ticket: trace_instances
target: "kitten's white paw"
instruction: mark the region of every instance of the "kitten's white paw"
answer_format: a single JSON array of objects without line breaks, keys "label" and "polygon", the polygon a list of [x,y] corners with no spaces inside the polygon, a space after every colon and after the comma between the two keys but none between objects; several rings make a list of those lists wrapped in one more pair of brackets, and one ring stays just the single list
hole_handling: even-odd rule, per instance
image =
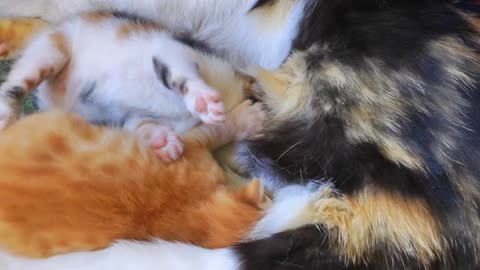
[{"label": "kitten's white paw", "polygon": [[179,159],[183,152],[183,145],[178,136],[170,127],[154,124],[146,124],[140,127],[139,127],[138,131],[141,137],[155,152],[162,161],[167,162],[171,162],[175,160]]},{"label": "kitten's white paw", "polygon": [[235,129],[236,135],[237,140],[242,140],[258,134],[262,130],[265,117],[265,112],[264,112],[260,103],[254,103],[250,100],[246,100],[233,109],[230,115],[232,119],[233,128]]},{"label": "kitten's white paw", "polygon": [[221,100],[221,95],[214,89],[210,87],[204,83],[200,81],[188,81],[186,86],[185,93],[185,100],[187,107],[193,114],[198,116],[204,123],[209,124],[213,124],[223,122],[225,119],[225,111],[223,102]]}]

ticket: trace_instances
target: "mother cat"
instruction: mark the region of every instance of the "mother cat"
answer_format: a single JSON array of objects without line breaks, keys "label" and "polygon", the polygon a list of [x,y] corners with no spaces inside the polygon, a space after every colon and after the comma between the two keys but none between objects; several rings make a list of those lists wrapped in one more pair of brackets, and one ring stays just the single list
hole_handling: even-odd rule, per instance
[{"label": "mother cat", "polygon": [[[270,122],[261,137],[248,143],[243,157],[250,172],[265,179],[271,187],[298,186],[280,194],[292,199],[279,201],[257,226],[254,240],[229,249],[207,250],[188,245],[163,242],[145,243],[121,242],[103,251],[65,255],[45,260],[26,260],[3,254],[3,261],[11,270],[102,269],[237,269],[241,270],[274,269],[480,269],[480,23],[471,16],[457,10],[446,1],[366,0],[360,1],[346,0],[174,1],[155,0],[89,1],[77,1],[79,10],[101,7],[128,8],[144,16],[156,17],[176,11],[170,24],[179,30],[193,31],[196,38],[207,42],[214,50],[239,64],[257,64],[271,68],[281,63],[292,48],[289,55],[276,71],[258,70],[253,72],[260,85],[256,97],[269,111]],[[338,193],[315,199],[307,196],[312,187],[306,183],[333,184]],[[26,0],[18,0],[13,3],[0,4],[0,10],[15,15],[36,15],[24,13]],[[301,224],[302,216],[307,214],[313,204],[316,210],[316,225]],[[51,20],[78,9],[57,4],[58,10],[52,9]],[[37,3],[64,2],[59,0],[42,0]]]}]

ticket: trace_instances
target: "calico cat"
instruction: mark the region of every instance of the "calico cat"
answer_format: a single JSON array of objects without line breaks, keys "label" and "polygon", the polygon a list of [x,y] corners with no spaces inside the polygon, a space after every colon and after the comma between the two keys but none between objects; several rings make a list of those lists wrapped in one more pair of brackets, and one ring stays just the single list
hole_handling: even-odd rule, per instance
[{"label": "calico cat", "polygon": [[262,125],[263,113],[260,105],[245,101],[234,109],[222,125],[201,125],[185,133],[182,138],[186,145],[184,156],[175,163],[166,164],[156,159],[154,152],[144,146],[132,135],[124,131],[102,127],[92,126],[77,116],[56,110],[35,114],[22,119],[0,134],[0,247],[15,254],[33,257],[43,257],[74,251],[102,249],[120,239],[147,240],[153,237],[198,244],[210,248],[229,246],[243,239],[262,215],[262,211],[268,204],[260,182],[255,180],[237,190],[226,190],[224,173],[211,156],[210,151],[235,139],[244,139],[257,133]]},{"label": "calico cat", "polygon": [[[239,8],[239,17],[232,16],[236,26],[243,25],[228,37],[241,45],[258,38],[258,44],[243,47],[242,52],[255,51],[257,55],[267,56],[271,48],[290,46],[293,50],[277,70],[251,69],[259,84],[256,97],[267,110],[267,125],[260,135],[247,143],[244,160],[251,173],[258,176],[272,187],[296,186],[306,191],[308,184],[329,185],[336,189],[335,200],[323,198],[306,202],[326,211],[316,211],[316,219],[302,219],[290,226],[278,225],[304,215],[309,208],[295,201],[305,193],[293,192],[286,195],[293,200],[274,201],[273,208],[254,228],[254,240],[241,243],[234,247],[217,250],[208,250],[189,245],[159,241],[152,243],[120,242],[102,251],[70,254],[45,260],[31,261],[4,255],[6,266],[16,270],[56,270],[66,266],[71,270],[98,269],[144,270],[163,269],[223,269],[240,270],[263,269],[406,269],[475,270],[480,268],[480,78],[480,25],[474,15],[456,8],[453,1],[433,0],[366,0],[360,1],[338,0],[295,0],[289,1],[261,0],[252,2],[250,13]],[[135,6],[135,13],[151,15],[161,11],[152,9],[152,3],[166,3],[162,0],[152,1],[99,1],[114,7]],[[273,33],[291,33],[292,39],[273,40],[267,47],[262,41]],[[281,16],[274,12],[286,2],[293,6]],[[236,8],[239,1],[218,1],[219,5]],[[182,24],[211,17],[207,11]],[[219,28],[231,29],[231,24],[219,20]],[[206,9],[213,8],[215,1],[196,1],[210,4]],[[176,5],[189,6],[189,1],[177,1]],[[213,47],[219,46],[219,39],[212,40]],[[262,64],[276,62],[261,59]],[[244,55],[247,60],[253,53]],[[236,46],[228,47],[233,52]],[[237,38],[242,35],[246,41]]]},{"label": "calico cat", "polygon": [[[19,116],[21,105],[25,96],[38,86],[37,100],[40,109],[57,108],[76,113],[93,123],[124,128],[137,134],[144,141],[154,149],[162,160],[167,161],[178,159],[184,148],[177,136],[201,122],[208,123],[218,123],[224,120],[224,107],[222,99],[236,104],[243,99],[243,89],[249,85],[249,80],[237,74],[233,68],[222,60],[186,45],[183,41],[167,31],[160,25],[141,18],[118,12],[93,12],[83,14],[72,18],[39,34],[26,48],[11,70],[5,82],[0,88],[0,128],[5,127]],[[223,91],[223,95],[209,85],[205,80],[212,82],[219,90]]]},{"label": "calico cat", "polygon": [[24,47],[36,33],[47,27],[48,24],[44,21],[40,19],[23,18],[21,19],[0,19],[0,59],[11,59],[15,58]]}]

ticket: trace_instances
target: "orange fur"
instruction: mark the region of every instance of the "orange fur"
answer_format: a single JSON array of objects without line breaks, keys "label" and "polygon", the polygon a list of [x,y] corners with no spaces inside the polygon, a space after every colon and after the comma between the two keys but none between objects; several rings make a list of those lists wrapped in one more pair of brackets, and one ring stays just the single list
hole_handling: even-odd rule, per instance
[{"label": "orange fur", "polygon": [[96,11],[92,12],[88,12],[81,15],[81,17],[87,21],[95,23],[103,21],[111,18],[111,12],[105,11]]},{"label": "orange fur", "polygon": [[137,23],[127,22],[120,26],[120,27],[118,31],[118,36],[121,38],[125,38],[130,36],[134,34],[151,31],[164,31],[165,29],[161,26],[159,24],[147,23]]},{"label": "orange fur", "polygon": [[41,257],[74,251],[91,250],[105,248],[117,239],[147,240],[151,237],[194,243],[209,248],[217,248],[231,245],[243,239],[253,224],[261,218],[264,201],[263,189],[256,180],[236,191],[226,189],[224,185],[224,173],[211,156],[208,145],[217,140],[206,133],[198,139],[193,139],[208,127],[200,126],[184,136],[185,150],[183,157],[176,162],[168,164],[162,163],[153,151],[139,143],[135,136],[124,131],[92,126],[78,117],[65,113],[53,111],[32,115],[17,122],[0,135],[0,248],[22,256]]},{"label": "orange fur", "polygon": [[8,59],[16,57],[18,54],[35,34],[46,27],[47,23],[39,19],[24,18],[22,19],[0,19],[0,59]]}]

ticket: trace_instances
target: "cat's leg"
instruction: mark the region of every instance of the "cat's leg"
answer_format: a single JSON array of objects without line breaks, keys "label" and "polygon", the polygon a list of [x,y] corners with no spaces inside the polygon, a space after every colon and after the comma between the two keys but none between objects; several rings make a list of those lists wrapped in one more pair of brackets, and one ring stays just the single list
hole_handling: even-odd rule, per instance
[{"label": "cat's leg", "polygon": [[124,128],[133,132],[147,145],[151,147],[161,160],[165,162],[170,162],[178,159],[183,154],[183,144],[178,136],[172,128],[167,125],[161,123],[159,120],[150,118],[138,117],[130,117],[125,123],[123,127]]},{"label": "cat's leg", "polygon": [[265,115],[260,104],[257,103],[253,104],[251,100],[246,100],[233,109],[230,113],[227,114],[226,119],[223,123],[214,125],[203,124],[196,127],[187,132],[182,136],[182,140],[187,144],[187,142],[192,142],[201,144],[212,150],[214,150],[229,143],[234,140],[243,140],[255,135],[263,128],[263,122]]},{"label": "cat's leg", "polygon": [[184,95],[184,100],[187,107],[191,113],[199,117],[204,123],[209,124],[213,124],[223,122],[225,119],[225,111],[223,102],[221,101],[221,97],[218,91],[214,89],[209,86],[202,80],[187,80],[182,90]]},{"label": "cat's leg", "polygon": [[171,47],[172,53],[177,57],[171,58],[164,57],[161,61],[159,57],[153,57],[153,67],[158,79],[166,88],[177,91],[183,95],[187,109],[194,115],[201,119],[205,123],[210,124],[219,123],[225,120],[224,111],[224,106],[219,92],[206,84],[200,76],[196,64],[189,59],[181,56],[188,55],[189,51],[186,51],[177,44]]},{"label": "cat's leg", "polygon": [[17,118],[20,114],[24,97],[29,94],[43,81],[47,78],[56,74],[62,69],[67,62],[70,56],[69,47],[66,37],[60,32],[53,32],[49,31],[44,33],[34,40],[25,50],[21,58],[17,61],[8,75],[6,80],[0,87],[0,129],[5,128],[9,123]]}]

